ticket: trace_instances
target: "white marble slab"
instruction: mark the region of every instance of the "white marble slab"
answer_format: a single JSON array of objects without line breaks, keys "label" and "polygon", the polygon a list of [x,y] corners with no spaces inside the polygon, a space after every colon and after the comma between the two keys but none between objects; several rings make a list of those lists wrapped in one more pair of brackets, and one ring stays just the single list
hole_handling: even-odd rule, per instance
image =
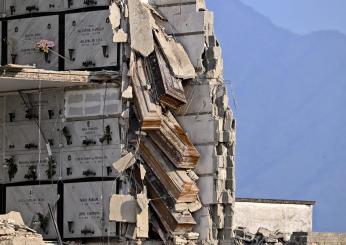
[{"label": "white marble slab", "polygon": [[6,0],[5,6],[7,16],[14,16],[28,14],[36,13],[55,12],[61,11],[64,9],[64,5],[62,0]]},{"label": "white marble slab", "polygon": [[66,14],[65,21],[65,57],[69,58],[65,62],[65,70],[82,69],[86,69],[111,66],[118,66],[118,51],[117,44],[112,41],[113,37],[113,33],[111,25],[108,18],[109,14],[109,10],[103,10],[101,11],[86,12],[71,14]]},{"label": "white marble slab", "polygon": [[64,6],[65,10],[69,10],[81,8],[85,8],[99,6],[109,6],[109,0],[61,0],[59,1],[64,1]]},{"label": "white marble slab", "polygon": [[28,149],[24,146],[27,144],[32,144],[36,145],[37,149],[39,148],[39,136],[41,141],[40,143],[41,149],[46,151],[46,145],[43,137],[41,136],[44,134],[47,140],[52,140],[51,148],[55,149],[59,147],[60,139],[60,128],[61,126],[59,122],[55,122],[43,123],[40,124],[41,130],[41,135],[39,134],[40,132],[35,121],[32,120],[27,122],[23,122],[7,123],[5,131],[6,151],[10,153],[19,152],[17,151],[26,152],[36,150],[35,147],[31,147],[31,149]]},{"label": "white marble slab", "polygon": [[62,157],[62,173],[63,179],[87,178],[90,177],[111,177],[115,176],[114,171],[112,164],[121,157],[121,150],[120,145],[115,145],[110,147],[94,147],[93,149],[87,150],[80,148],[67,148],[63,150]]},{"label": "white marble slab", "polygon": [[59,89],[55,90],[47,91],[41,93],[41,96],[37,93],[23,94],[24,102],[20,95],[10,95],[6,96],[6,122],[10,122],[10,113],[16,117],[11,119],[14,122],[28,121],[29,119],[26,117],[28,106],[32,108],[33,113],[37,116],[40,114],[41,120],[56,120],[59,116],[59,110],[63,110],[64,99],[63,96],[63,90]]},{"label": "white marble slab", "polygon": [[[25,224],[39,232],[46,239],[55,239],[56,235],[53,224],[49,214],[48,203],[51,205],[53,213],[56,220],[56,202],[58,197],[57,194],[57,185],[36,185],[34,186],[24,186],[6,187],[6,212],[12,211],[16,211],[21,213],[23,219]],[[41,229],[37,213],[39,213],[43,215],[49,217],[49,222],[47,228],[47,233]]]},{"label": "white marble slab", "polygon": [[[64,232],[64,238],[85,238],[115,236],[115,222],[108,222],[109,212],[109,204],[111,195],[116,189],[116,184],[113,185],[113,181],[106,181],[102,183],[100,182],[72,183],[64,185]],[[105,221],[101,221],[103,217]],[[102,195],[103,201],[101,198]]]},{"label": "white marble slab", "polygon": [[[37,180],[49,180],[46,171],[48,168],[48,153],[43,151],[40,156],[38,151],[34,151],[27,154],[13,154],[5,153],[5,159],[12,158],[14,159],[14,162],[17,166],[17,172],[13,179],[9,180],[9,177],[7,171],[8,168],[4,168],[5,170],[4,181],[7,183],[11,183],[28,181],[32,181],[34,179],[29,179],[25,177],[29,172],[29,166],[36,166],[36,172]],[[53,177],[53,181],[54,180],[58,179],[60,172],[60,159],[59,161],[60,154],[56,152],[53,152],[53,156],[56,163],[56,173]],[[3,164],[6,165],[6,159]]]},{"label": "white marble slab", "polygon": [[[58,56],[50,51],[46,61],[44,53],[35,48],[36,43],[43,39],[55,42],[54,52],[58,52],[59,28],[59,18],[56,14],[52,16],[49,16],[30,18],[10,20],[8,22],[8,63],[12,63],[24,65],[31,65],[35,64],[38,68],[53,70],[58,70]],[[14,55],[16,59],[13,59]]]},{"label": "white marble slab", "polygon": [[[67,140],[66,140],[65,136],[62,136],[62,140],[65,147],[84,147],[85,151],[95,146],[102,146],[100,140],[104,135],[105,128],[108,126],[110,127],[111,137],[112,138],[109,145],[115,145],[120,144],[119,124],[119,120],[116,118],[108,118],[103,121],[102,119],[98,120],[91,120],[77,121],[65,122],[63,125],[68,132],[71,137],[71,144],[67,144]],[[92,141],[89,145],[83,144],[83,140]],[[104,143],[105,146],[108,145],[105,141]]]}]

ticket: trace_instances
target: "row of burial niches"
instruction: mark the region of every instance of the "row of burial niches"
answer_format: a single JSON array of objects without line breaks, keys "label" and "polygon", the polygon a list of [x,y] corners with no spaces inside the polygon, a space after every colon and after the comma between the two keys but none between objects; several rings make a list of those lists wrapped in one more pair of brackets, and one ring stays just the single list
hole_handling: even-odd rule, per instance
[{"label": "row of burial niches", "polygon": [[[116,193],[120,184],[122,190],[127,183],[123,182],[119,184],[110,180],[106,181],[98,181],[71,183],[63,183],[63,195],[59,194],[57,184],[47,184],[19,186],[6,186],[6,212],[15,211],[20,212],[25,223],[30,227],[43,235],[43,239],[56,239],[56,232],[52,218],[57,222],[63,222],[63,229],[59,232],[64,239],[90,238],[103,237],[116,237],[120,235],[119,227],[119,223],[109,221],[109,207],[111,195]],[[58,203],[61,200],[63,204],[62,215],[58,215]],[[51,207],[52,215],[50,215],[48,203]]]},{"label": "row of burial niches", "polygon": [[0,115],[3,115],[0,120],[2,130],[0,130],[0,143],[2,166],[0,174],[1,183],[47,180],[99,177],[113,177],[112,163],[121,157],[121,129],[119,121],[122,109],[119,88],[115,86],[107,85],[107,88],[96,88],[80,90],[53,89],[36,93],[23,93],[0,97]]},{"label": "row of burial niches", "polygon": [[[69,13],[61,13],[45,16],[27,17],[29,16],[1,20],[5,23],[0,29],[2,39],[7,41],[2,43],[1,52],[8,54],[3,59],[3,64],[31,65],[39,68],[51,70],[80,70],[108,68],[113,70],[119,68],[119,46],[113,42],[113,32],[109,17],[110,13],[108,9],[103,9]],[[3,28],[7,28],[7,30],[1,30]]]}]

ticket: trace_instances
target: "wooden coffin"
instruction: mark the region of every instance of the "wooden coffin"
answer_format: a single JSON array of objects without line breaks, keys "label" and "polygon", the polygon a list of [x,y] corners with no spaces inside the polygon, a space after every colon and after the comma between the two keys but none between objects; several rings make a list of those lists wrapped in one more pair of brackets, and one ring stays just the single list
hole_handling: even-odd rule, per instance
[{"label": "wooden coffin", "polygon": [[169,67],[162,54],[160,49],[157,47],[155,47],[155,51],[149,57],[145,59],[145,65],[146,69],[149,79],[155,88],[158,99],[161,103],[169,107],[174,109],[178,109],[182,106],[187,102],[181,80],[174,77],[171,72]]},{"label": "wooden coffin", "polygon": [[198,162],[200,155],[197,150],[191,142],[183,129],[171,113],[169,111],[163,115],[163,119],[162,124],[159,130],[149,132],[149,135],[155,143],[165,154],[177,168],[195,168]]},{"label": "wooden coffin", "polygon": [[142,130],[148,130],[159,129],[161,125],[162,116],[162,111],[160,106],[156,104],[154,99],[151,95],[149,82],[146,77],[143,64],[143,59],[139,57],[138,58],[134,57],[134,59],[131,65],[131,74],[135,99],[135,103]]},{"label": "wooden coffin", "polygon": [[143,159],[146,163],[153,171],[167,191],[176,201],[177,203],[182,202],[193,202],[197,200],[199,190],[197,186],[193,180],[188,176],[185,170],[178,170],[174,167],[170,161],[153,142],[149,137],[147,137],[141,141],[140,148],[140,153]]}]

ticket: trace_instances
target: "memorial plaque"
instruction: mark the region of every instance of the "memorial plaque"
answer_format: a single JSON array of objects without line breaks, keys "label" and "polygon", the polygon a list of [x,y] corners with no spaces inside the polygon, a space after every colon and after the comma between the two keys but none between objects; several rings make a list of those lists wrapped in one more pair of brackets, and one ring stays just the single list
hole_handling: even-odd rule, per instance
[{"label": "memorial plaque", "polygon": [[54,12],[63,10],[63,4],[62,0],[6,0],[6,12],[7,16],[15,16],[20,15],[37,13]]},{"label": "memorial plaque", "polygon": [[109,0],[62,0],[64,1],[64,4],[65,10],[68,10],[81,8],[85,8],[99,6],[109,6]]},{"label": "memorial plaque", "polygon": [[20,122],[10,123],[6,124],[5,132],[5,136],[6,146],[5,150],[9,152],[24,151],[36,151],[39,147],[39,135],[41,141],[40,145],[42,150],[46,150],[46,144],[44,140],[43,135],[50,143],[52,149],[59,147],[60,139],[60,122],[44,123],[40,124],[41,131],[38,127],[34,120],[32,120],[28,122]]},{"label": "memorial plaque", "polygon": [[[49,16],[30,18],[10,20],[8,22],[8,63],[24,65],[31,65],[35,64],[38,68],[53,70],[58,70],[58,55],[55,53],[58,52],[59,28],[59,17],[55,15],[53,16]],[[37,43],[44,40],[49,41],[51,47],[48,53],[39,50],[36,46]]]},{"label": "memorial plaque", "polygon": [[120,95],[120,88],[106,88],[101,89],[95,89],[72,91],[67,91],[65,94],[65,118],[74,118],[95,116],[110,115],[116,115],[122,113],[122,107]]},{"label": "memorial plaque", "polygon": [[101,146],[103,141],[104,146],[111,145],[115,145],[120,144],[119,125],[119,120],[116,118],[109,118],[107,119],[91,120],[79,121],[65,122],[62,128],[62,141],[65,147],[83,147],[87,150],[95,146]]},{"label": "memorial plaque", "polygon": [[44,239],[55,239],[56,235],[53,223],[49,214],[48,204],[50,204],[54,215],[56,220],[57,199],[58,201],[57,189],[57,185],[35,185],[33,186],[24,186],[6,187],[6,212],[12,211],[16,211],[21,213],[24,223],[39,233],[43,235]]},{"label": "memorial plaque", "polygon": [[62,111],[63,107],[63,90],[53,90],[41,93],[40,97],[38,93],[27,94],[23,94],[23,98],[19,95],[12,95],[6,96],[6,122],[14,122],[27,121],[40,117],[41,120],[51,120],[56,121]]},{"label": "memorial plaque", "polygon": [[118,53],[117,44],[112,42],[113,36],[112,27],[108,18],[110,14],[108,10],[85,12],[73,14],[67,14],[65,18],[65,57],[69,58],[65,62],[65,70],[76,69],[84,69],[118,66]]},{"label": "memorial plaque", "polygon": [[108,218],[109,216],[109,204],[111,195],[115,194],[116,184],[113,185],[113,181],[107,181],[103,182],[94,182],[78,183],[64,184],[64,229],[63,233],[65,238],[88,238],[105,236],[115,237],[115,222],[109,222]]},{"label": "memorial plaque", "polygon": [[90,150],[86,150],[78,148],[72,149],[67,148],[63,150],[62,157],[62,175],[64,179],[84,178],[93,177],[111,177],[115,176],[114,171],[112,164],[121,157],[121,150],[120,145],[117,145],[109,147],[96,147]]},{"label": "memorial plaque", "polygon": [[[43,180],[54,180],[58,179],[60,172],[60,162],[59,160],[60,154],[56,152],[52,153],[53,157],[52,159],[51,166],[56,166],[49,169],[48,154],[45,152],[41,153],[41,156],[38,151],[28,154],[13,154],[5,153],[5,161],[4,159],[5,172],[4,181],[7,183],[22,182],[26,181]],[[10,161],[14,163],[17,169],[17,171],[11,179],[8,173]]]}]

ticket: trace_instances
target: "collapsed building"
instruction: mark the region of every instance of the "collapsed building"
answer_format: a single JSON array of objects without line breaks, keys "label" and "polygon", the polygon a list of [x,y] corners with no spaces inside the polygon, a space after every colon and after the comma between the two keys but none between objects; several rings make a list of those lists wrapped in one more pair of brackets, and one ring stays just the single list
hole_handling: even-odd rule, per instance
[{"label": "collapsed building", "polygon": [[1,28],[0,107],[0,156],[1,212],[17,211],[22,214],[24,222],[37,231],[47,240],[109,244],[231,244],[235,193],[234,165],[235,159],[235,121],[230,108],[223,79],[221,49],[214,35],[213,14],[207,9],[203,0],[63,0],[6,0],[2,6]]}]

